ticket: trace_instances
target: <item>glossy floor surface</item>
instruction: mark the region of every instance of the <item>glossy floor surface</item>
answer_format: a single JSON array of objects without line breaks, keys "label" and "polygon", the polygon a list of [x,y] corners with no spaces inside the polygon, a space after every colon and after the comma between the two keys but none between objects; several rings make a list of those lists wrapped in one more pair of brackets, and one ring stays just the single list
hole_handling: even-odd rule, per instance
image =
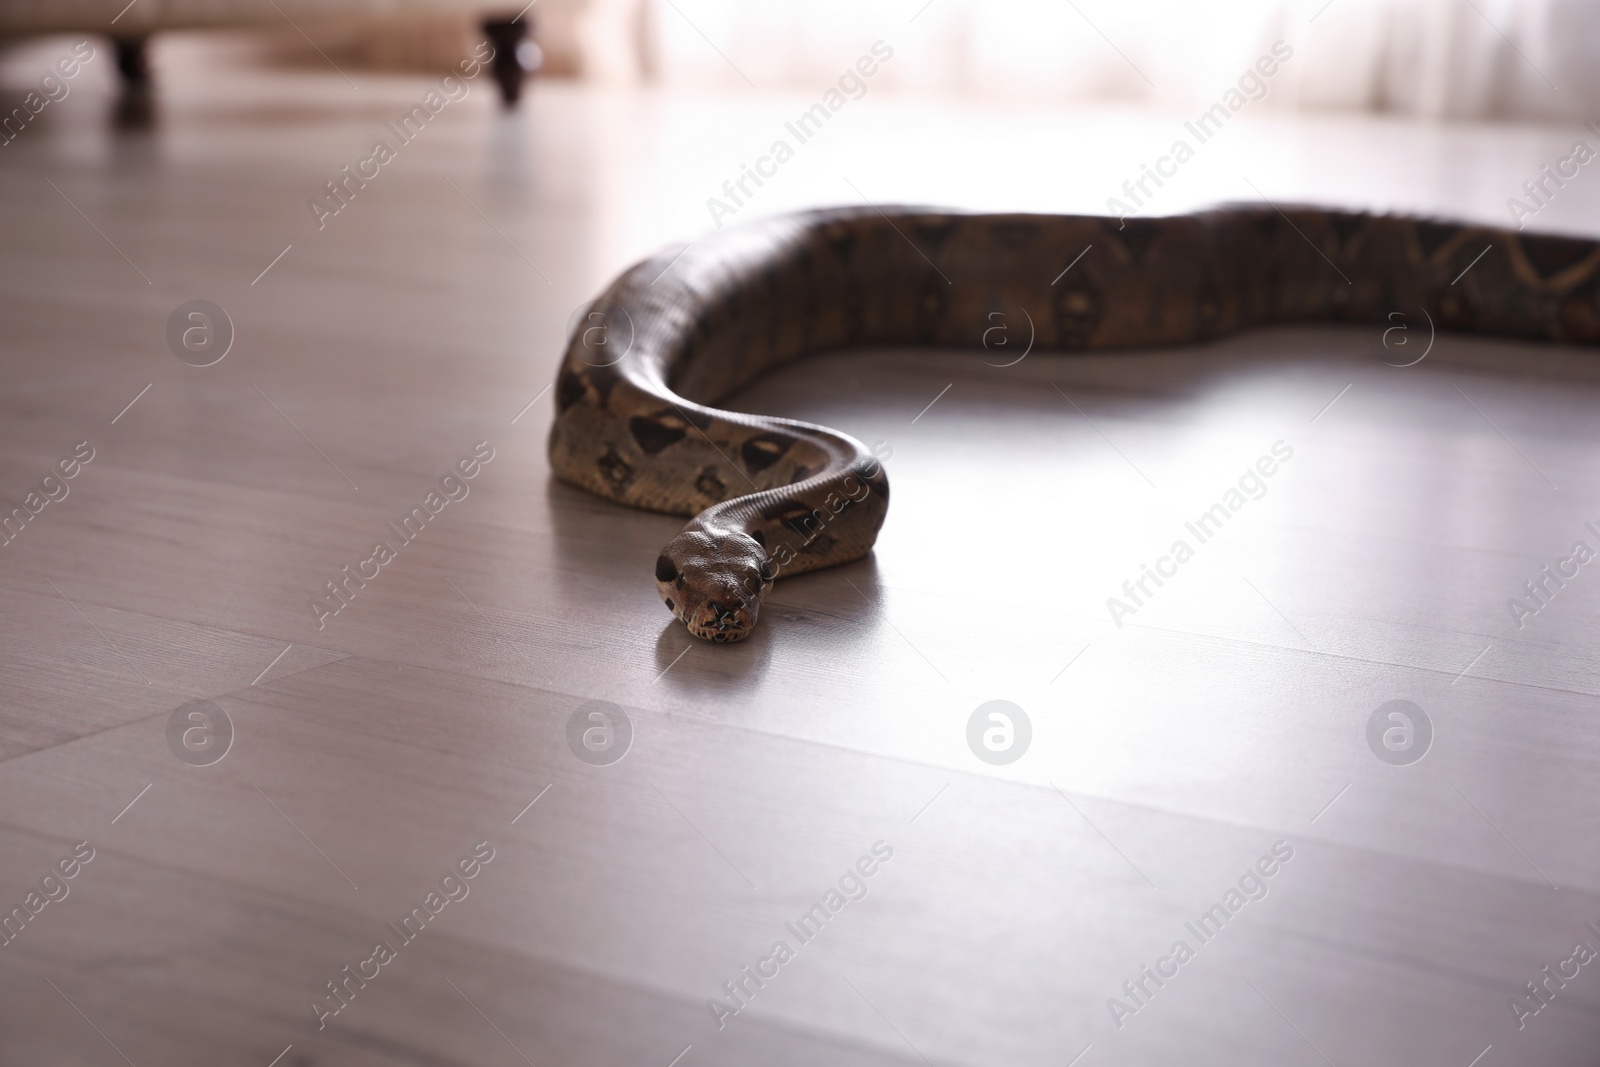
[{"label": "glossy floor surface", "polygon": [[[180,39],[166,48],[156,124],[116,131],[106,51],[0,155],[0,504],[36,512],[0,551],[0,909],[24,909],[0,955],[0,1063],[313,1065],[1112,1064],[1589,1065],[1600,1042],[1600,975],[1577,945],[1599,950],[1600,572],[1600,366],[1588,352],[1430,334],[1418,309],[1396,308],[1398,333],[1324,327],[1264,330],[1194,350],[1067,357],[1009,349],[836,353],[794,365],[737,398],[740,407],[820,421],[892,449],[893,509],[874,556],[778,585],[751,640],[733,647],[698,644],[662,608],[649,569],[677,520],[627,511],[552,482],[543,457],[553,366],[575,310],[632,259],[711,227],[705,202],[812,102],[801,97],[688,98],[539,85],[518,115],[502,117],[484,84],[444,109],[319,229],[308,203],[439,79],[235,70]],[[739,216],[861,200],[1094,212],[1182,129],[1183,115],[1107,111],[1007,113],[868,95],[746,203]],[[1207,145],[1151,210],[1262,196],[1506,220],[1504,200],[1586,133],[1262,116]],[[1600,188],[1574,181],[1536,219],[1541,226],[1599,233]],[[17,98],[70,42],[44,41],[6,58],[5,91]],[[233,331],[221,362],[178,359],[184,328]],[[326,585],[364,567],[381,540],[393,555],[330,601]],[[218,305],[208,320],[169,319],[193,299]],[[973,714],[994,699],[1013,703],[1008,724]],[[418,506],[429,521],[409,540],[393,531]]]}]

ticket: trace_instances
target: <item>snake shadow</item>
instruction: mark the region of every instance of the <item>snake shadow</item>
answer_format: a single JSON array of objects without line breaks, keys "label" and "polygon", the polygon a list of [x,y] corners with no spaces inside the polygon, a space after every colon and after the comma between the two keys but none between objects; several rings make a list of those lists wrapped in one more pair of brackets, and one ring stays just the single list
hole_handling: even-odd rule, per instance
[{"label": "snake shadow", "polygon": [[843,657],[860,648],[862,629],[876,626],[882,593],[875,557],[869,553],[863,560],[779,580],[762,607],[758,624],[746,640],[725,646],[695,638],[679,621],[666,616],[655,644],[656,670],[663,673],[660,684],[680,690],[713,693],[741,690],[769,669],[774,647],[781,647],[808,660],[835,654]]},{"label": "snake shadow", "polygon": [[736,644],[718,645],[695,638],[662,605],[650,576],[661,547],[680,531],[686,519],[620,506],[546,476],[545,501],[555,565],[553,576],[562,602],[595,604],[608,614],[623,617],[616,632],[632,635],[656,625],[653,658],[660,686],[710,693],[730,692],[767,672],[775,645],[804,651],[807,656],[841,654],[860,644],[860,627],[873,625],[883,593],[874,556],[841,566],[780,579],[768,596],[752,636]]}]

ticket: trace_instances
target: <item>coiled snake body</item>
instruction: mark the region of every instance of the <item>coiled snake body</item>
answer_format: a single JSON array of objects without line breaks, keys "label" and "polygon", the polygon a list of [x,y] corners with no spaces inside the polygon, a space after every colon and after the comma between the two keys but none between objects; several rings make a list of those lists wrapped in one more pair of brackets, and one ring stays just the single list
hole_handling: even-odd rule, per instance
[{"label": "coiled snake body", "polygon": [[1312,209],[1249,206],[1155,219],[969,214],[906,208],[826,209],[728,229],[687,247],[670,248],[626,271],[592,304],[570,340],[556,383],[557,413],[549,441],[550,464],[559,479],[626,505],[694,517],[655,562],[656,585],[667,607],[699,637],[726,643],[747,637],[775,578],[856,560],[869,552],[888,511],[888,481],[880,460],[859,441],[826,427],[710,406],[779,364],[811,351],[854,345],[978,346],[996,311],[1026,311],[1041,349],[1072,350],[1193,343],[1268,322],[1327,320],[1381,323],[1389,312],[1424,308],[1438,328],[1585,344],[1600,341],[1600,245],[1590,241],[1408,218]]}]

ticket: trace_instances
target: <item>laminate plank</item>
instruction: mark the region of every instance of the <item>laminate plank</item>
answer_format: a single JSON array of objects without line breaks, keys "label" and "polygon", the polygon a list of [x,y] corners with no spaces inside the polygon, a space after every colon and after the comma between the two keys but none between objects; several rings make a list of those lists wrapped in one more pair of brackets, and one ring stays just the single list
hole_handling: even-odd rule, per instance
[{"label": "laminate plank", "polygon": [[[1600,363],[1587,351],[1440,335],[1425,361],[1401,370],[1375,328],[1280,327],[1182,351],[1030,356],[1004,368],[986,352],[844,351],[786,367],[728,402],[891,443],[895,508],[869,560],[779,583],[748,643],[707,647],[670,620],[645,575],[681,520],[623,510],[552,481],[543,458],[551,380],[570,315],[631,260],[709,229],[703,199],[801,105],[799,99],[712,100],[541,83],[520,116],[500,116],[486,91],[455,104],[320,231],[304,202],[425,91],[429,79],[261,70],[215,42],[179,37],[158,45],[163,119],[153,130],[112,132],[102,123],[110,82],[86,80],[1,157],[0,502],[16,501],[81,440],[97,455],[0,555],[0,901],[14,907],[78,840],[97,855],[0,953],[0,1062],[385,1063],[1051,1063],[1590,1063],[1600,1027],[1600,989],[1586,967],[1520,1028],[1509,1002],[1600,920],[1600,861],[1588,843],[1596,817],[1597,582],[1587,568],[1521,621],[1505,603],[1596,521]],[[1009,210],[1093,211],[1177,121],[1113,109],[1027,114],[873,96],[761,191],[739,219],[847,200],[842,174],[875,199]],[[1237,124],[1164,193],[1170,211],[1242,196],[1241,172],[1275,197],[1501,220],[1504,195],[1570,142],[1571,132],[1307,116]],[[321,1031],[309,1001],[481,839],[496,858]],[[398,557],[321,625],[308,606],[480,439],[496,456]],[[1295,455],[1173,578],[1116,621],[1106,606],[1280,439]],[[197,296],[228,310],[236,345],[215,367],[189,367],[166,350],[167,316]],[[1024,707],[1034,732],[1021,760],[992,767],[967,747],[968,716],[997,697]],[[568,747],[568,720],[591,699],[624,707],[635,732],[625,759],[596,767]],[[1420,762],[1391,766],[1368,747],[1368,719],[1395,698],[1424,708],[1435,734]],[[197,698],[226,711],[235,737],[220,763],[192,767],[169,747],[169,717]],[[881,839],[895,853],[804,943],[787,930]],[[1187,931],[1281,840],[1295,853],[1211,938]],[[721,1028],[708,1003],[783,938],[796,954]],[[1539,223],[1593,234],[1600,189],[1572,182]],[[1122,987],[1188,937],[1195,957],[1136,1001]],[[0,61],[0,85],[27,84],[45,41]],[[996,147],[1026,148],[1030,166],[997,166]]]}]

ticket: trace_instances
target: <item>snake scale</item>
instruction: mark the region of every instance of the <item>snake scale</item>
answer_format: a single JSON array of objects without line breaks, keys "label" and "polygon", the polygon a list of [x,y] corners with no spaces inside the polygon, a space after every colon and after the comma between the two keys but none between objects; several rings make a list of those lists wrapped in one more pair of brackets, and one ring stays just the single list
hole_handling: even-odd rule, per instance
[{"label": "snake scale", "polygon": [[619,503],[693,518],[656,559],[655,582],[665,605],[698,637],[725,643],[748,637],[775,578],[858,560],[870,551],[887,513],[890,487],[880,458],[852,437],[819,425],[721,410],[715,404],[779,364],[815,350],[861,345],[979,346],[994,311],[1024,309],[1041,349],[1076,350],[1197,343],[1254,325],[1294,321],[1382,322],[1390,311],[1423,308],[1440,329],[1582,344],[1600,342],[1600,243],[1416,218],[1317,209],[1244,206],[1162,218],[973,214],[912,208],[843,208],[812,211],[719,231],[688,246],[671,247],[624,272],[591,304],[573,332],[555,383],[557,412],[548,442],[551,466],[559,479]]}]

